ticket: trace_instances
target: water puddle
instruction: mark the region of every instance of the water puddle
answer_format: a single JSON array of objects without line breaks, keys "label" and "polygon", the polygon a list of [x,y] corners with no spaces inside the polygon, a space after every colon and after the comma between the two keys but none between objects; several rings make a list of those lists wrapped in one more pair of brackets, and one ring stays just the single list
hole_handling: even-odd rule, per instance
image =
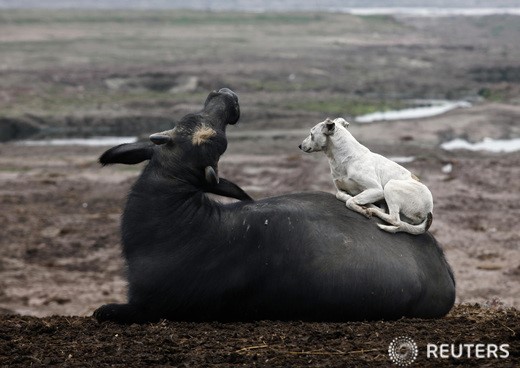
[{"label": "water puddle", "polygon": [[463,139],[455,139],[451,141],[441,144],[441,148],[445,150],[464,150],[477,151],[502,152],[512,152],[520,150],[520,138],[511,139],[507,140],[497,140],[486,138],[483,141],[475,143],[471,143]]},{"label": "water puddle", "polygon": [[380,121],[400,120],[407,119],[417,119],[431,117],[443,114],[449,111],[459,108],[463,108],[472,106],[469,102],[463,101],[431,100],[415,100],[409,102],[413,105],[417,105],[414,107],[397,110],[382,111],[359,116],[355,118],[355,121],[359,123],[370,123]]},{"label": "water puddle", "polygon": [[93,137],[89,138],[73,138],[53,139],[31,140],[23,140],[16,143],[20,145],[33,146],[65,146],[69,145],[76,146],[113,146],[125,143],[132,143],[137,141],[137,137]]},{"label": "water puddle", "polygon": [[491,7],[476,8],[438,7],[383,7],[365,8],[361,7],[355,8],[344,8],[340,11],[355,15],[366,16],[393,15],[401,15],[417,17],[438,17],[461,16],[475,16],[477,17],[493,15],[502,15],[506,14],[511,15],[520,15],[520,9],[517,7]]},{"label": "water puddle", "polygon": [[416,157],[412,156],[393,156],[391,157],[387,157],[391,160],[395,162],[400,164],[403,163],[409,163],[414,161]]}]

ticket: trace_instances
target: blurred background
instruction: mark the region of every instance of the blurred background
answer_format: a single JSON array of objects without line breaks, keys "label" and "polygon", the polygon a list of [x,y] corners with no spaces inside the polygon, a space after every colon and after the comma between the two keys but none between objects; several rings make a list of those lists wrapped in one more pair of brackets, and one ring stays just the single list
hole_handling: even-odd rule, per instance
[{"label": "blurred background", "polygon": [[119,218],[127,191],[143,166],[100,168],[95,160],[110,145],[144,139],[153,132],[171,128],[185,113],[199,111],[209,91],[227,86],[239,94],[242,116],[239,125],[228,128],[229,146],[221,161],[221,173],[241,186],[255,198],[305,190],[333,191],[327,160],[320,154],[304,155],[297,148],[312,126],[328,117],[346,117],[356,138],[374,151],[386,155],[414,172],[433,191],[435,207],[431,231],[443,246],[458,279],[458,301],[520,306],[520,268],[518,223],[520,203],[520,1],[439,0],[351,1],[217,1],[152,1],[0,0],[0,271],[0,309],[39,316],[54,314],[90,314],[98,305],[125,299],[124,265],[119,255]]},{"label": "blurred background", "polygon": [[519,1],[493,1],[494,8],[482,8],[486,1],[230,1],[195,1],[186,6],[180,1],[11,1],[1,0],[0,5],[0,73],[0,115],[2,126],[1,140],[35,138],[149,134],[167,126],[180,115],[197,108],[209,90],[227,86],[239,92],[244,112],[242,120],[247,129],[289,129],[306,127],[314,120],[331,115],[354,117],[374,112],[404,108],[414,104],[451,106],[448,102],[476,102],[485,101],[518,103],[520,76],[518,38]]}]

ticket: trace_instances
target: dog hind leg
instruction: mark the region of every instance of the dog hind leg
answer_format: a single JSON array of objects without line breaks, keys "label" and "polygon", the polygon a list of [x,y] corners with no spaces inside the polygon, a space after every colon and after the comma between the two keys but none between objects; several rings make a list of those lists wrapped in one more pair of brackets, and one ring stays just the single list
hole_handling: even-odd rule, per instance
[{"label": "dog hind leg", "polygon": [[378,227],[383,230],[391,233],[395,233],[401,231],[400,226],[403,222],[400,218],[400,210],[399,201],[396,195],[398,193],[390,191],[385,187],[385,198],[387,202],[389,212],[388,214],[380,210],[370,209],[370,212],[374,215],[391,225],[377,224]]},{"label": "dog hind leg", "polygon": [[370,208],[368,211],[373,215],[392,225],[396,226],[401,222],[400,218],[400,214],[399,207],[393,205],[389,207],[389,212],[388,214],[378,208]]},{"label": "dog hind leg", "polygon": [[415,181],[390,180],[384,188],[384,195],[388,205],[389,211],[388,215],[384,214],[380,215],[371,210],[372,213],[392,225],[378,224],[379,228],[390,233],[403,232],[415,235],[424,233],[428,228],[431,223],[432,217],[431,213],[420,224],[412,224],[402,220],[400,217],[402,210],[404,214],[412,213],[417,206],[413,197],[417,184]]},{"label": "dog hind leg", "polygon": [[430,216],[421,223],[417,225],[413,225],[406,222],[402,221],[401,220],[399,224],[390,226],[386,225],[378,224],[378,227],[383,230],[392,233],[401,232],[405,232],[413,235],[417,235],[425,233],[427,231],[432,219],[431,214]]},{"label": "dog hind leg", "polygon": [[380,229],[392,233],[401,232],[405,232],[410,234],[417,235],[424,233],[428,228],[431,223],[432,217],[431,212],[428,216],[428,218],[421,223],[417,225],[413,225],[401,220],[400,217],[400,211],[399,207],[395,204],[391,204],[389,207],[389,214],[381,213],[379,210],[377,213],[373,209],[369,210],[375,215],[385,221],[391,225],[377,224]]}]

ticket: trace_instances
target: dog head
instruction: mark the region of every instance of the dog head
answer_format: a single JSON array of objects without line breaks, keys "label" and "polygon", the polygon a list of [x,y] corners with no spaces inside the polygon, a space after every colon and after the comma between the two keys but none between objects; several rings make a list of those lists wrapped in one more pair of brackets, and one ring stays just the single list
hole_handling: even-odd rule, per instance
[{"label": "dog head", "polygon": [[303,140],[302,144],[299,145],[299,148],[303,151],[307,153],[316,152],[325,150],[328,144],[328,140],[329,136],[333,135],[336,130],[336,124],[346,128],[350,125],[345,119],[341,118],[337,118],[333,120],[328,117],[326,120],[317,124],[312,128],[308,137]]}]

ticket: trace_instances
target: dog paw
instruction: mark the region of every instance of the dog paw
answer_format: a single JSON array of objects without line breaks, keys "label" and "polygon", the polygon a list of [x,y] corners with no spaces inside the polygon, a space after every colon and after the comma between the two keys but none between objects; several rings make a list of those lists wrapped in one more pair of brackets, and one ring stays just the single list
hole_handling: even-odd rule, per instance
[{"label": "dog paw", "polygon": [[362,213],[365,217],[369,219],[372,218],[373,213],[371,208],[367,208],[363,207],[363,211]]}]

